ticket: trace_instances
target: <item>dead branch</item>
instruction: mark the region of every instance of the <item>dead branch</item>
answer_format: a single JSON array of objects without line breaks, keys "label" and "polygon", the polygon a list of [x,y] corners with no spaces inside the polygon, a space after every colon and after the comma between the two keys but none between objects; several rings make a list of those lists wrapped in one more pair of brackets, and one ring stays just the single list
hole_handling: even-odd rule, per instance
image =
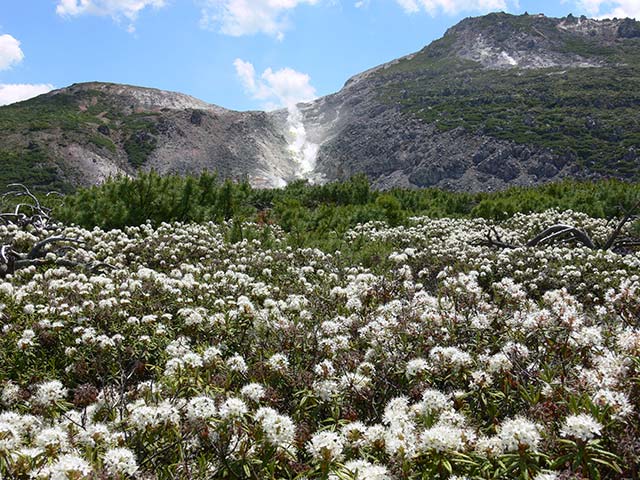
[{"label": "dead branch", "polygon": [[12,251],[11,247],[7,245],[3,245],[0,249],[0,258],[2,262],[6,264],[9,263],[9,259],[11,256],[15,256],[15,252]]},{"label": "dead branch", "polygon": [[[626,237],[620,237],[626,225],[632,220],[637,218],[636,213],[640,208],[640,201],[633,205],[617,223],[615,227],[609,235],[604,243],[599,243],[594,241],[587,232],[582,229],[570,225],[562,224],[551,225],[521,246],[507,243],[502,240],[495,227],[491,227],[485,238],[479,241],[480,245],[505,249],[510,249],[524,247],[531,248],[536,247],[556,241],[560,241],[563,243],[575,242],[592,250],[615,251],[619,251],[640,246],[640,238]],[[609,220],[608,225],[612,224],[614,220]]]},{"label": "dead branch", "polygon": [[50,237],[36,243],[27,255],[26,259],[35,259],[44,256],[42,249],[47,245],[55,243],[66,242],[80,244],[84,243],[82,240],[70,238],[62,237]]},{"label": "dead branch", "polygon": [[25,196],[31,199],[37,209],[41,210],[42,207],[37,197],[31,193],[29,189],[24,185],[20,183],[13,183],[8,185],[8,187],[18,187],[20,190],[15,190],[8,192],[3,195],[3,198],[8,196],[12,196],[16,197]]},{"label": "dead branch", "polygon": [[526,247],[534,247],[541,244],[550,242],[563,236],[567,235],[569,240],[573,240],[591,249],[596,249],[596,245],[585,231],[568,225],[558,224],[559,225],[554,225],[546,229],[542,232],[526,243]]},{"label": "dead branch", "polygon": [[616,227],[612,232],[605,243],[603,249],[607,250],[612,248],[625,225],[633,218],[635,214],[640,208],[640,199],[636,204],[627,211],[622,219],[618,223]]},{"label": "dead branch", "polygon": [[492,226],[490,231],[487,233],[486,238],[480,241],[480,245],[492,247],[496,247],[504,249],[512,249],[518,246],[504,242],[501,237],[496,228]]},{"label": "dead branch", "polygon": [[13,208],[13,213],[7,212],[2,213],[0,219],[5,225],[12,223],[18,226],[23,227],[27,225],[32,225],[37,229],[45,229],[50,221],[51,209],[42,205],[37,197],[25,186],[19,183],[14,183],[7,186],[14,189],[3,194],[0,198],[3,201],[8,198],[16,198],[27,199],[17,203]]},{"label": "dead branch", "polygon": [[[13,242],[0,246],[0,276],[11,274],[20,269],[33,266],[37,267],[46,266],[60,266],[72,268],[81,268],[88,272],[93,273],[103,270],[116,268],[105,263],[87,262],[77,261],[69,256],[77,250],[75,246],[84,244],[84,240],[62,236],[49,236],[36,242],[28,252],[18,252]],[[0,196],[0,201],[9,198],[23,198],[8,212],[0,213],[0,225],[13,226],[23,230],[29,227],[29,231],[42,232],[52,226],[57,227],[52,221],[50,215],[51,209],[42,205],[36,196],[32,194],[28,188],[21,184],[10,184],[11,190]],[[47,257],[48,252],[53,252],[53,256]]]}]

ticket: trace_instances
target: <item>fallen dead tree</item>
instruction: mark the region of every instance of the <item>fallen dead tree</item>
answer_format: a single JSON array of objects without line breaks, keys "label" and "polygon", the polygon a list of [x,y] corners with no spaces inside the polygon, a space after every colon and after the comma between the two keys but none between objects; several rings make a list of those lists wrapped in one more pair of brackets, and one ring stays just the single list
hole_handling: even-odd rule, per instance
[{"label": "fallen dead tree", "polygon": [[640,200],[619,220],[604,242],[599,242],[593,239],[585,230],[567,224],[555,224],[545,229],[526,243],[519,245],[504,241],[494,226],[479,243],[480,245],[505,249],[524,248],[531,248],[553,243],[582,245],[592,250],[598,250],[624,252],[640,245],[640,238],[631,236],[622,236],[625,226],[631,221],[637,218],[636,213],[640,208]]},{"label": "fallen dead tree", "polygon": [[[77,238],[73,238],[57,234],[61,228],[51,219],[51,209],[42,205],[39,199],[23,184],[16,183],[7,186],[11,189],[0,197],[2,204],[8,199],[15,199],[16,203],[9,212],[0,212],[0,227],[4,226],[8,234],[0,241],[4,242],[0,247],[0,276],[5,276],[25,267],[50,265],[77,268],[93,272],[106,268],[114,268],[104,263],[80,261],[76,258],[72,258],[72,254],[77,251],[77,247],[84,245],[84,240]],[[16,232],[25,232],[40,238],[25,252],[16,246]]]}]

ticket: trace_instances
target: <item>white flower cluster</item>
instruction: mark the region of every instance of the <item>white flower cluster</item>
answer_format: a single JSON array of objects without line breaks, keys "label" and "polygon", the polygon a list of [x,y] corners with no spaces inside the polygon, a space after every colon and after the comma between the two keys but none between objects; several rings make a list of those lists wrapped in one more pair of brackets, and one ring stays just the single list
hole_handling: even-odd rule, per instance
[{"label": "white flower cluster", "polygon": [[580,414],[576,415],[571,415],[566,418],[560,430],[561,435],[584,441],[589,441],[600,435],[603,426],[595,419],[591,415],[585,414]]},{"label": "white flower cluster", "polygon": [[[554,222],[578,225],[602,239],[607,233],[606,222],[571,212],[518,215],[501,224],[483,220],[415,218],[410,226],[391,228],[379,222],[361,225],[346,233],[343,252],[290,247],[287,235],[275,225],[243,224],[244,241],[228,242],[229,224],[151,224],[110,231],[72,227],[17,236],[15,230],[0,226],[0,238],[31,245],[47,234],[83,239],[73,256],[111,266],[91,273],[66,267],[22,269],[0,280],[0,369],[0,478],[66,479],[93,478],[143,479],[169,471],[178,478],[300,478],[301,471],[326,474],[326,478],[388,480],[401,471],[409,479],[451,470],[449,478],[514,477],[525,462],[537,462],[526,475],[542,480],[558,477],[547,469],[574,449],[599,437],[613,458],[633,458],[628,433],[638,431],[637,384],[640,349],[640,254],[625,255],[558,245],[500,250],[478,245],[482,233],[493,227],[509,242],[521,243]],[[378,242],[381,253],[369,269],[357,260],[360,246]],[[592,414],[568,415],[565,406]],[[632,468],[620,465],[627,476]]]}]

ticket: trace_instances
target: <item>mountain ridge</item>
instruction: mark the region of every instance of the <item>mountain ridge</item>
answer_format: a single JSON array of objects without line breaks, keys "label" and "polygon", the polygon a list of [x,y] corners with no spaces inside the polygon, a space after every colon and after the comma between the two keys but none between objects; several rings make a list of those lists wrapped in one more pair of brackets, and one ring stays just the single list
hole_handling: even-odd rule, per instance
[{"label": "mountain ridge", "polygon": [[[358,120],[344,123],[338,133],[319,150],[318,168],[330,178],[342,177],[339,170],[347,171],[347,176],[367,167],[377,186],[384,188],[395,186],[436,186],[458,190],[493,190],[515,185],[536,184],[569,176],[583,178],[604,176],[633,177],[639,171],[635,146],[638,142],[638,108],[640,101],[637,97],[639,56],[638,22],[626,20],[599,21],[572,17],[555,19],[539,15],[514,16],[499,13],[464,20],[447,31],[444,36],[416,53],[369,71],[365,82],[349,82],[343,91],[316,101],[327,103],[351,87],[350,98],[360,95],[370,98],[368,103],[348,101],[355,105],[351,116]],[[499,51],[511,50],[508,56],[514,56],[525,45],[529,50],[546,54],[544,68],[534,64],[527,69],[470,60],[459,54],[459,47],[478,46],[464,32],[481,37],[488,29],[492,30],[491,38]],[[360,164],[356,153],[373,147],[367,139],[379,138],[380,132],[388,141],[373,146],[382,146],[382,153],[370,152]],[[589,104],[588,88],[590,83],[598,83],[599,99]],[[601,34],[593,34],[585,25],[599,25]],[[566,24],[582,26],[578,32],[567,32]],[[619,113],[633,115],[621,125]],[[585,144],[592,152],[581,149]],[[531,114],[532,118],[519,118]]]},{"label": "mountain ridge", "polygon": [[84,187],[118,174],[134,175],[138,169],[181,174],[217,171],[222,178],[246,178],[257,186],[279,186],[301,177],[321,181],[341,180],[359,172],[367,174],[375,187],[434,187],[474,191],[503,189],[511,185],[533,185],[567,177],[586,178],[608,177],[637,178],[640,162],[636,150],[640,136],[640,23],[630,19],[594,20],[570,16],[559,19],[537,15],[513,15],[497,13],[463,20],[425,48],[352,76],[340,91],[290,109],[271,112],[229,110],[177,92],[102,82],[75,84],[20,103],[0,108],[0,158],[9,167],[1,181],[20,181],[29,176],[42,186]]}]

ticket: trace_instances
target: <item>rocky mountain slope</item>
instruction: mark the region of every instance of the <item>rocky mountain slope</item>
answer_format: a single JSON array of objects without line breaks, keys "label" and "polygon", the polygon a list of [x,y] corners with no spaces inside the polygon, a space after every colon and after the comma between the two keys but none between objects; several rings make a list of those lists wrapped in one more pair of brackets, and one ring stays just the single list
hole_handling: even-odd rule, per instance
[{"label": "rocky mountain slope", "polygon": [[[340,179],[364,171],[378,187],[408,186],[480,191],[545,182],[569,176],[583,178],[609,176],[638,179],[640,169],[640,22],[626,19],[596,21],[583,17],[549,18],[537,15],[494,14],[463,20],[423,50],[352,77],[339,92],[299,106],[295,112],[233,112],[184,95],[136,87],[100,83],[78,84],[22,103],[0,108],[0,159],[6,167],[0,180],[26,180],[30,183],[64,188],[95,183],[110,175],[153,169],[163,173],[186,173],[215,169],[222,177],[247,178],[255,185],[274,186],[305,176],[321,182]],[[291,135],[291,127],[304,131],[304,145]]]},{"label": "rocky mountain slope", "polygon": [[309,139],[320,144],[315,170],[329,179],[341,178],[363,170],[381,187],[402,186],[435,186],[458,190],[492,190],[514,185],[536,184],[568,176],[577,177],[610,176],[638,178],[640,163],[636,150],[640,142],[640,23],[628,19],[601,21],[571,17],[559,19],[527,15],[491,14],[483,17],[467,19],[447,31],[444,37],[414,54],[376,68],[350,79],[341,91],[302,107]]},{"label": "rocky mountain slope", "polygon": [[98,183],[108,177],[123,174],[134,174],[137,169],[182,174],[216,170],[223,178],[250,178],[254,184],[268,186],[276,185],[295,176],[295,164],[290,161],[289,142],[282,127],[274,117],[262,112],[234,112],[182,94],[116,84],[86,83],[51,92],[28,101],[0,108],[0,160],[6,166],[2,176],[5,181],[23,181],[31,185],[67,190],[79,185],[84,186]]}]

